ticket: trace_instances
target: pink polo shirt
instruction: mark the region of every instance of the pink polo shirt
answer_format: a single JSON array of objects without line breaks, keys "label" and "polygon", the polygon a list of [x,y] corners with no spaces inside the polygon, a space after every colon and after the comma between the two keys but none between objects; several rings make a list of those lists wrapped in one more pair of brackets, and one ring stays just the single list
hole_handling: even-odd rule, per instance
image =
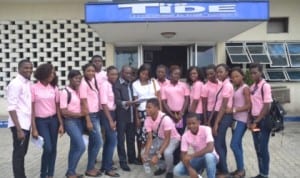
[{"label": "pink polo shirt", "polygon": [[[186,153],[191,146],[195,153],[196,152],[203,150],[207,145],[210,142],[214,142],[214,140],[212,134],[211,128],[206,126],[199,126],[199,129],[196,135],[195,135],[189,130],[188,130],[183,134],[181,142],[181,151]],[[219,157],[214,148],[213,153],[217,158],[218,159]]]},{"label": "pink polo shirt", "polygon": [[161,92],[161,96],[162,100],[167,100],[167,103],[171,110],[172,111],[181,111],[182,108],[184,104],[185,98],[185,96],[189,96],[189,91],[188,86],[184,83],[180,81],[177,81],[179,82],[175,85],[174,85],[171,83],[164,87],[162,91]]},{"label": "pink polo shirt", "polygon": [[[95,84],[95,80],[93,78],[91,81],[87,81],[90,83],[90,86],[88,84],[86,80],[84,79],[82,79],[81,84],[79,88],[80,98],[82,99],[86,98],[87,99],[88,109],[90,113],[98,112],[99,110],[99,94],[96,88]],[[91,85],[92,88],[90,88]]]},{"label": "pink polo shirt", "polygon": [[[257,88],[256,86],[255,88],[256,84],[254,84],[250,87],[251,97],[252,107],[251,112],[252,116],[258,116],[263,108],[264,103],[270,103],[274,100],[272,100],[271,86],[263,79],[257,84]],[[264,98],[262,95],[262,86],[263,88]]]},{"label": "pink polo shirt", "polygon": [[173,138],[178,140],[179,142],[180,140],[180,136],[175,127],[175,125],[173,121],[169,116],[165,115],[166,114],[160,111],[156,119],[154,121],[151,117],[147,116],[144,125],[147,132],[156,132],[159,124],[162,118],[162,115],[164,117],[162,121],[158,132],[158,136],[163,139],[165,138],[164,131],[170,131],[171,129],[171,139]]},{"label": "pink polo shirt", "polygon": [[103,70],[101,70],[101,71],[95,74],[95,75],[98,85],[101,85],[102,82],[106,80],[107,80],[107,72]]},{"label": "pink polo shirt", "polygon": [[114,111],[116,109],[114,93],[113,92],[112,84],[108,81],[107,80],[103,81],[103,82],[101,86],[100,95],[100,103],[102,104],[106,104],[108,107],[110,111]]},{"label": "pink polo shirt", "polygon": [[[7,91],[6,95],[8,107],[7,105],[7,111],[16,111],[17,117],[18,115],[18,120],[21,128],[25,130],[30,130],[31,124],[31,112],[32,110],[31,105],[32,107],[31,100],[31,92],[30,87],[31,89],[31,84],[30,80],[26,79],[22,75],[18,74],[9,84],[6,91]],[[8,128],[13,127],[15,126],[10,115],[9,114],[8,123]]]},{"label": "pink polo shirt", "polygon": [[157,78],[157,83],[159,84],[161,89],[165,87],[169,84],[170,84],[170,80],[166,79],[165,80],[164,82],[160,82]]},{"label": "pink polo shirt", "polygon": [[[79,91],[76,91],[69,87],[65,87],[67,88],[65,89],[62,89],[60,92],[60,108],[63,109],[67,108],[67,110],[76,113],[80,113],[81,111],[81,103],[79,95]],[[69,105],[68,102],[68,95],[66,89],[71,93],[71,99]]]},{"label": "pink polo shirt", "polygon": [[207,111],[212,111],[215,104],[216,98],[216,96],[218,92],[221,88],[222,86],[222,82],[218,81],[218,83],[214,83],[209,81],[206,81],[208,82],[204,84],[201,94],[201,97],[206,98],[207,98]]},{"label": "pink polo shirt", "polygon": [[193,100],[198,100],[198,104],[196,108],[196,111],[194,111],[198,114],[203,113],[202,103],[201,96],[203,85],[204,84],[200,81],[195,81],[197,82],[194,82],[191,88],[190,99],[190,101],[191,105]]},{"label": "pink polo shirt", "polygon": [[229,79],[228,77],[227,79],[225,79],[223,83],[223,87],[219,95],[218,96],[216,104],[215,111],[220,111],[221,106],[223,101],[223,98],[228,98],[227,108],[232,108],[233,104],[234,89],[232,84]]},{"label": "pink polo shirt", "polygon": [[[244,85],[239,87],[234,93],[233,106],[235,108],[239,108],[245,106],[246,102],[244,94],[244,89],[249,87],[247,86],[249,85],[244,84]],[[248,117],[248,111],[245,111],[241,112],[237,112],[233,114],[234,119],[238,121],[240,121],[246,123],[247,123]]]},{"label": "pink polo shirt", "polygon": [[56,108],[56,103],[59,103],[59,92],[57,87],[54,87],[49,84],[46,86],[41,83],[42,82],[38,82],[31,86],[31,91],[32,101],[34,104],[34,108],[35,114],[34,112],[35,117],[45,118],[51,116],[55,115],[57,113]]}]

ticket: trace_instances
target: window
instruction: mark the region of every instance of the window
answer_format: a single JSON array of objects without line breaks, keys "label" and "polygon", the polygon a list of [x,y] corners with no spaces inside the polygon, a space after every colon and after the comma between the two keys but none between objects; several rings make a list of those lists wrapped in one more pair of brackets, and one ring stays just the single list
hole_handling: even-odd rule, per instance
[{"label": "window", "polygon": [[267,69],[265,72],[266,79],[270,80],[271,81],[284,81],[288,79],[286,73],[286,72],[281,69]]},{"label": "window", "polygon": [[290,69],[286,71],[288,78],[290,81],[300,81],[300,69]]},{"label": "window", "polygon": [[254,63],[266,64],[270,64],[271,63],[265,46],[264,43],[246,43],[247,50],[251,59]]},{"label": "window", "polygon": [[284,18],[270,18],[267,24],[267,33],[288,33],[288,23],[289,25],[288,21],[289,21],[287,17],[282,17]]},{"label": "window", "polygon": [[271,67],[287,67],[289,66],[287,54],[286,52],[284,43],[267,43],[267,46],[271,62]]},{"label": "window", "polygon": [[214,47],[210,46],[198,46],[197,49],[197,63],[198,67],[204,67],[211,64],[214,64],[214,56],[215,52]]},{"label": "window", "polygon": [[116,51],[116,66],[119,70],[120,71],[123,65],[128,65],[132,67],[137,68],[138,66],[138,51],[137,47],[117,47],[115,51]]},{"label": "window", "polygon": [[233,64],[249,63],[251,62],[249,58],[245,48],[243,44],[244,43],[226,43],[226,51],[231,62]]},{"label": "window", "polygon": [[300,43],[287,43],[287,49],[291,65],[291,67],[300,67]]}]

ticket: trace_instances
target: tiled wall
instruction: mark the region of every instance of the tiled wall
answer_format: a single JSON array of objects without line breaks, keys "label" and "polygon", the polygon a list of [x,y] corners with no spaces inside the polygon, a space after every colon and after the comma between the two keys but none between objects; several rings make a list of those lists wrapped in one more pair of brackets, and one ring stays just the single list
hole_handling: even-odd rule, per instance
[{"label": "tiled wall", "polygon": [[0,21],[0,97],[5,96],[5,88],[12,78],[16,76],[18,62],[22,59],[28,59],[33,62],[35,69],[40,63],[51,62],[55,67],[59,80],[59,85],[62,86],[66,84],[68,71],[71,69],[77,69],[81,70],[81,66],[90,60],[91,56],[96,54],[101,55],[105,58],[105,44],[96,32],[95,32],[82,20],[65,20],[33,21]]}]

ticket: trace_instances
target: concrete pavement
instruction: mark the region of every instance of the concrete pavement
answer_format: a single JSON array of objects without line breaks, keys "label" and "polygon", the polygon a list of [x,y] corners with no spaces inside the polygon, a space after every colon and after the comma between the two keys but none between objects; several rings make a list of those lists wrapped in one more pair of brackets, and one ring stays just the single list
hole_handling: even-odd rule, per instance
[{"label": "concrete pavement", "polygon": [[[300,128],[300,122],[287,122],[285,132],[284,130],[284,135],[278,134],[270,139],[270,151],[271,157],[270,178],[300,178]],[[0,178],[12,178],[12,165],[11,161],[12,155],[12,138],[10,130],[3,128],[0,131],[1,144],[0,145]],[[248,130],[245,135],[243,145],[244,149],[246,177],[254,176],[258,174],[258,168],[251,134]],[[64,177],[67,165],[67,159],[69,148],[69,137],[65,134],[58,142],[58,149],[56,165],[55,178],[60,178]],[[30,144],[28,152],[26,156],[26,173],[28,178],[38,178],[39,176],[41,150]],[[129,165],[133,171],[129,172],[125,172],[120,169],[116,172],[121,173],[121,177],[127,178],[153,177],[145,174],[142,166]],[[229,129],[227,133],[228,157],[228,165],[230,171],[234,171],[236,167],[232,151],[231,152],[229,145],[231,136],[231,132]],[[87,154],[85,153],[80,162],[77,169],[78,173],[84,173],[87,161]],[[114,161],[117,167],[119,167],[117,155],[115,151]],[[99,162],[96,167],[100,167]],[[104,178],[109,176],[100,176]],[[157,178],[163,178],[163,176]]]}]

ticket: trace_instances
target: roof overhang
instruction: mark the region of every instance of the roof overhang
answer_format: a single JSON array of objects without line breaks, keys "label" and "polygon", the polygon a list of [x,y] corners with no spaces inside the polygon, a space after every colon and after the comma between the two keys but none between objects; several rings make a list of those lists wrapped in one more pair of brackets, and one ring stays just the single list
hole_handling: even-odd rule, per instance
[{"label": "roof overhang", "polygon": [[[253,1],[223,2],[196,2],[178,3],[174,2],[166,3],[120,3],[87,3],[85,6],[85,20],[106,42],[118,44],[164,44],[187,43],[199,42],[208,43],[213,43],[227,40],[269,19],[269,1]],[[171,32],[176,35],[170,38],[167,38],[161,34],[164,32]]]}]

